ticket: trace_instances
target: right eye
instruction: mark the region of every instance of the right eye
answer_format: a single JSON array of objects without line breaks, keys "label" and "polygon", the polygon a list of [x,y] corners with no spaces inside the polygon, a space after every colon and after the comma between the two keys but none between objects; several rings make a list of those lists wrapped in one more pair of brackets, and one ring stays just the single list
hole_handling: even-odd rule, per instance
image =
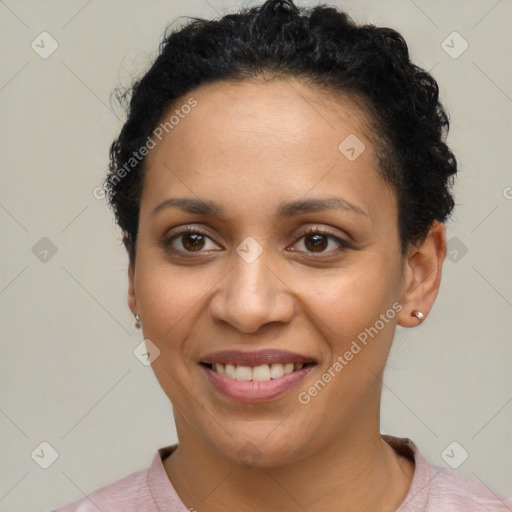
[{"label": "right eye", "polygon": [[[213,243],[210,237],[205,233],[196,229],[187,226],[185,228],[166,236],[162,242],[163,247],[168,251],[174,253],[190,254],[197,253],[202,253],[207,240],[209,240]],[[211,252],[212,249],[206,249],[207,252]]]}]

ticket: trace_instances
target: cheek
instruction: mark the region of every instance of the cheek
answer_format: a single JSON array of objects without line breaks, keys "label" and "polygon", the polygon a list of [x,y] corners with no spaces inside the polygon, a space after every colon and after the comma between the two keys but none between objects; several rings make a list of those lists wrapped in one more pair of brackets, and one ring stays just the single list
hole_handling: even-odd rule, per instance
[{"label": "cheek", "polygon": [[[391,291],[395,283],[390,280],[376,279],[376,275],[382,270],[377,266],[374,271],[358,272],[354,271],[322,283],[321,290],[311,293],[312,283],[302,282],[304,294],[308,306],[305,310],[314,335],[323,348],[323,364],[314,382],[299,390],[298,401],[304,409],[300,408],[314,423],[318,417],[323,419],[326,410],[338,412],[323,427],[336,430],[370,402],[378,399],[376,392],[380,386],[380,381],[392,343],[396,324],[397,310],[402,309]],[[388,268],[388,275],[392,275]]]},{"label": "cheek", "polygon": [[[386,315],[398,295],[397,278],[397,270],[385,264],[385,260],[376,258],[366,258],[372,263],[366,264],[354,265],[341,269],[329,277],[324,276],[320,279],[316,276],[302,276],[294,288],[297,295],[301,297],[305,305],[304,311],[306,316],[310,310],[312,320],[324,334],[325,338],[331,340],[342,349],[347,342],[357,337],[359,333],[372,326],[379,320],[382,313],[386,316],[385,320],[393,320],[396,315],[393,309]],[[388,323],[394,323],[385,321],[385,328],[378,324],[385,336],[390,331]]]},{"label": "cheek", "polygon": [[193,315],[195,310],[200,307],[208,292],[215,285],[217,273],[210,269],[197,267],[178,267],[162,261],[163,257],[147,256],[141,255],[136,272],[135,288],[137,297],[137,301],[141,309],[141,318],[145,319],[147,324],[156,329],[166,332],[179,322],[186,321],[187,316]]},{"label": "cheek", "polygon": [[188,394],[184,389],[184,383],[189,381],[189,372],[192,358],[187,355],[190,350],[188,342],[204,296],[208,289],[207,284],[201,285],[203,281],[191,277],[191,270],[187,273],[166,263],[151,261],[143,256],[141,251],[140,265],[136,272],[136,293],[142,324],[144,338],[152,341],[160,351],[159,355],[152,363],[151,367],[162,389],[176,408],[181,411],[186,411]]},{"label": "cheek", "polygon": [[153,368],[159,379],[165,378],[165,372],[171,370],[174,376],[190,350],[187,340],[194,328],[195,322],[199,313],[204,306],[204,301],[215,282],[210,273],[206,272],[200,273],[196,270],[173,267],[167,263],[145,261],[143,256],[140,260],[140,266],[136,273],[136,294],[141,317],[144,337],[151,340],[160,349],[160,356],[153,362]]}]

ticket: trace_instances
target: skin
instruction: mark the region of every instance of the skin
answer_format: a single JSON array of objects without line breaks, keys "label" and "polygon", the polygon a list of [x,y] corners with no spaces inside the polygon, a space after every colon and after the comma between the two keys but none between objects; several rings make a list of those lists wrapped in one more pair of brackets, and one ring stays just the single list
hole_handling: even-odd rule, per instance
[{"label": "skin", "polygon": [[[135,261],[130,261],[128,303],[132,312],[140,316],[144,335],[162,351],[151,365],[160,384],[172,403],[179,439],[178,449],[164,461],[165,470],[185,505],[206,512],[232,510],[259,511],[395,511],[408,493],[415,465],[399,455],[380,437],[380,403],[383,373],[396,326],[415,327],[420,322],[410,314],[415,309],[427,315],[437,295],[446,248],[444,227],[436,221],[424,241],[400,253],[396,197],[380,176],[366,116],[349,98],[332,97],[292,79],[266,82],[220,82],[200,87],[176,103],[172,110],[194,96],[198,105],[147,156]],[[304,354],[318,363],[298,387],[274,400],[258,404],[239,404],[215,391],[198,363],[208,353],[224,349],[254,350],[276,348]],[[297,393],[308,389],[349,347],[358,334],[376,322],[397,301],[403,308],[306,406],[298,402]],[[275,216],[281,202],[335,196],[345,199],[366,213],[356,213],[349,208],[299,213],[282,220]],[[213,201],[225,210],[224,218],[167,208],[152,216],[152,209],[171,196]],[[308,237],[293,240],[314,226],[351,243],[345,250],[329,235],[318,253]],[[349,161],[337,148],[349,134],[356,134],[367,148],[355,161]],[[187,235],[175,238],[166,249],[162,241],[181,227],[190,226],[206,234],[195,252]],[[253,263],[247,263],[235,250],[250,235],[264,251]],[[237,453],[248,445],[255,455],[254,465],[246,465]]]}]

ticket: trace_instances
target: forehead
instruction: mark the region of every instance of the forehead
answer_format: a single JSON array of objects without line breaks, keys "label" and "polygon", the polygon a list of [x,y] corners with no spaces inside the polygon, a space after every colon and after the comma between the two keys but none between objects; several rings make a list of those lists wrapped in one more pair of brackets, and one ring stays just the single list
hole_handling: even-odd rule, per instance
[{"label": "forehead", "polygon": [[[368,135],[369,119],[360,106],[348,97],[336,97],[319,88],[309,86],[294,80],[248,82],[218,82],[197,88],[175,102],[162,118],[163,123],[173,114],[180,114],[178,123],[162,137],[147,158],[143,196],[161,199],[172,189],[188,195],[204,195],[205,191],[250,196],[254,199],[269,198],[273,194],[301,196],[314,188],[328,190],[341,186],[353,194],[364,193],[371,195],[371,184],[381,190],[383,183],[378,172],[378,164],[373,144]],[[361,153],[353,160],[346,151],[349,146]],[[194,108],[180,110],[192,97],[197,103]]]},{"label": "forehead", "polygon": [[180,129],[179,125],[174,127],[172,131],[177,137],[189,142],[186,138],[198,134],[203,135],[210,129],[210,140],[217,145],[222,142],[216,137],[218,131],[224,137],[229,135],[231,139],[250,142],[250,138],[259,135],[262,143],[274,141],[276,147],[297,145],[310,146],[324,140],[337,140],[344,134],[344,130],[350,129],[358,133],[361,138],[366,137],[369,124],[369,117],[358,97],[341,94],[336,95],[324,88],[309,86],[295,79],[286,80],[226,81],[219,81],[199,87],[187,95],[175,101],[167,114],[178,111],[192,96],[197,102],[197,107],[180,121],[180,125],[188,126],[188,130]]}]

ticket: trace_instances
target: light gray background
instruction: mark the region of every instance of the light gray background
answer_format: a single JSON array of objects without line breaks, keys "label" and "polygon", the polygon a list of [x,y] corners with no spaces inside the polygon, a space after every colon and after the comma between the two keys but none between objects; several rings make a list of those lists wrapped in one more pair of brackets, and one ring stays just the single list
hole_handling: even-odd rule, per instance
[{"label": "light gray background", "polygon": [[[217,17],[242,2],[213,0],[139,1],[52,1],[0,0],[0,38],[2,49],[0,76],[1,156],[0,220],[2,228],[0,294],[2,350],[0,376],[0,511],[43,511],[75,499],[92,490],[149,465],[156,448],[176,442],[171,407],[149,368],[142,365],[132,353],[142,339],[126,304],[127,260],[106,202],[92,196],[106,169],[108,146],[121,127],[122,111],[110,105],[110,92],[120,81],[125,84],[153,58],[166,24],[179,15]],[[424,324],[412,330],[399,329],[385,377],[381,432],[412,438],[432,463],[446,466],[441,452],[455,440],[470,456],[457,470],[461,475],[482,481],[507,496],[512,496],[512,379],[511,374],[512,282],[511,67],[511,38],[512,0],[396,0],[383,2],[355,0],[331,2],[347,9],[356,20],[394,27],[407,39],[413,60],[436,76],[453,123],[448,141],[458,159],[461,171],[456,189],[457,210],[447,227],[452,261],[446,260],[441,290],[434,309]],[[43,440],[53,445],[59,456],[45,471],[30,456]],[[42,31],[48,31],[60,47],[45,60],[30,45]],[[455,30],[470,44],[456,60],[446,53],[441,43]],[[41,262],[31,249],[44,236],[57,246],[56,254]],[[444,43],[460,50],[461,40],[451,38]],[[464,454],[456,445],[454,458]]]}]

